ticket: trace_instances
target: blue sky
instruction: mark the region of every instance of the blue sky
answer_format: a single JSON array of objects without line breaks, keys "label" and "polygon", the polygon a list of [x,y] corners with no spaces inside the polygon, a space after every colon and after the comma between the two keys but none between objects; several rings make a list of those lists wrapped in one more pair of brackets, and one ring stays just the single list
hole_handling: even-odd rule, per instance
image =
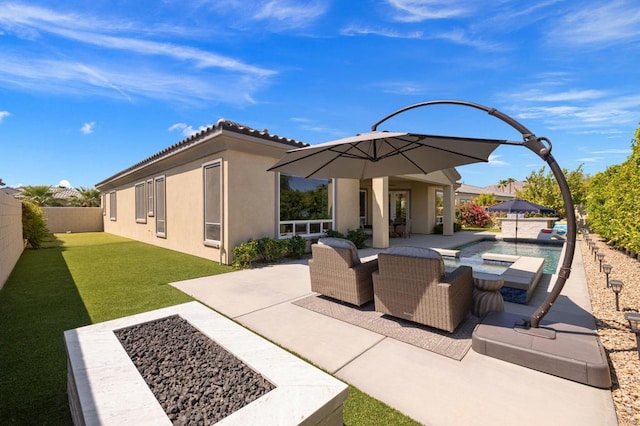
[{"label": "blue sky", "polygon": [[[401,107],[434,99],[459,99],[497,108],[553,142],[553,153],[561,167],[572,170],[582,164],[590,175],[625,160],[640,117],[639,67],[640,39],[640,1],[460,1],[402,0],[356,1],[252,0],[135,1],[121,0],[0,2],[0,177],[8,186],[68,183],[76,187],[89,187],[223,118],[278,135],[313,144],[368,131],[373,123]],[[470,108],[439,106],[412,110],[387,121],[378,130],[409,131],[434,134],[519,139],[519,134],[495,118]],[[521,180],[544,163],[526,148],[501,146],[488,163],[458,167],[465,184],[485,186],[510,177]]]}]

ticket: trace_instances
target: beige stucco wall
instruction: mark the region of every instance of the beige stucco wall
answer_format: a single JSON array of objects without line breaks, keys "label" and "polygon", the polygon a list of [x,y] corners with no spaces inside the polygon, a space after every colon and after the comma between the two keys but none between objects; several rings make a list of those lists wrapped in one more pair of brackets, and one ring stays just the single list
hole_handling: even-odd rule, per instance
[{"label": "beige stucco wall", "polygon": [[334,223],[336,230],[344,234],[350,230],[354,230],[360,228],[359,217],[359,199],[360,181],[353,179],[335,179],[335,199],[336,199]]},{"label": "beige stucco wall", "polygon": [[3,287],[22,253],[24,248],[24,241],[22,235],[22,211],[21,202],[12,197],[0,192],[0,289]]},{"label": "beige stucco wall", "polygon": [[[267,156],[229,150],[213,153],[182,165],[164,171],[166,190],[166,238],[158,237],[155,232],[155,216],[147,217],[147,223],[135,223],[135,184],[159,176],[155,175],[141,176],[136,181],[117,187],[117,221],[110,221],[108,213],[104,220],[104,231],[155,245],[224,263],[230,263],[232,259],[232,248],[252,238],[276,237],[276,173],[265,171],[274,164],[285,149],[281,149],[281,154]],[[203,228],[203,193],[203,166],[218,159],[222,160],[223,186],[223,240],[221,248],[204,245]],[[109,212],[109,196],[106,195],[106,211]]]},{"label": "beige stucco wall", "polygon": [[42,207],[43,215],[47,222],[47,227],[49,231],[53,233],[76,232],[99,232],[103,231],[103,225],[102,208],[98,207]]},{"label": "beige stucco wall", "polygon": [[550,218],[545,217],[533,218],[535,217],[529,218],[519,217],[518,220],[514,216],[509,218],[501,218],[501,230],[503,238],[516,238],[516,224],[517,226],[517,237],[524,239],[537,239],[542,229],[548,228],[552,228],[558,217]]}]

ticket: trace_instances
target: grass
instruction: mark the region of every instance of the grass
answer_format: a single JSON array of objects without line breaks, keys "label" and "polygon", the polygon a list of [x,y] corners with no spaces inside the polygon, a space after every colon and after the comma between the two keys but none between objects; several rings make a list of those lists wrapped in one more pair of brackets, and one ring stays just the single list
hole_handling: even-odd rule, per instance
[{"label": "grass", "polygon": [[[171,282],[228,272],[230,268],[211,261],[104,233],[85,233],[81,234],[58,234],[38,250],[25,250],[0,294],[0,418],[3,424],[71,424],[66,391],[66,355],[63,336],[65,330],[190,301],[190,297],[167,284]],[[350,386],[350,394],[344,408],[345,425],[403,424],[417,424],[406,416]]]}]

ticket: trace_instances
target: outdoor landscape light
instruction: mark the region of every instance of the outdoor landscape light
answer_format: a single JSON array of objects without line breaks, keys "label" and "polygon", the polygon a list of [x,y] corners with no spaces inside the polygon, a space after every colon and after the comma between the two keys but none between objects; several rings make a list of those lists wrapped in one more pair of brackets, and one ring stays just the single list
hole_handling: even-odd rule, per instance
[{"label": "outdoor landscape light", "polygon": [[620,312],[619,305],[619,294],[621,291],[623,286],[623,282],[619,280],[610,280],[610,285],[615,295],[616,305],[616,310]]},{"label": "outdoor landscape light", "polygon": [[609,264],[602,264],[602,271],[605,273],[606,277],[606,286],[607,288],[610,286],[609,281],[609,275],[611,272],[613,267]]},{"label": "outdoor landscape light", "polygon": [[633,312],[629,312],[624,314],[626,320],[628,320],[631,331],[636,335],[637,348],[639,357],[640,359],[640,313]]},{"label": "outdoor landscape light", "polygon": [[599,250],[599,247],[596,245],[593,246],[594,260],[596,260],[597,254]]},{"label": "outdoor landscape light", "polygon": [[597,253],[597,257],[599,262],[599,269],[601,273],[602,271],[602,262],[605,256],[605,254],[603,253]]}]

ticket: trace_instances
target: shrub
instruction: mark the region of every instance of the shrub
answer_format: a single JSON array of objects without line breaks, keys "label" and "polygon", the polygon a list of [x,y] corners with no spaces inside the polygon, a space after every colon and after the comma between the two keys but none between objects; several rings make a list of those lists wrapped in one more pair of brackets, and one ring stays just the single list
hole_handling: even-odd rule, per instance
[{"label": "shrub", "polygon": [[287,248],[285,244],[286,244],[286,240],[279,240],[267,237],[257,240],[257,249],[258,257],[263,261],[267,263],[271,263],[278,262],[283,256]]},{"label": "shrub", "polygon": [[[443,224],[438,224],[434,226],[433,231],[434,234],[443,234]],[[454,232],[458,232],[462,230],[462,225],[456,222],[455,221],[453,228],[454,228]]]},{"label": "shrub", "polygon": [[326,233],[327,237],[338,238],[345,238],[344,234],[340,233],[340,232],[335,230],[329,229]]},{"label": "shrub", "polygon": [[234,258],[232,265],[235,269],[246,269],[252,267],[252,262],[256,260],[258,256],[258,249],[257,251],[258,244],[255,240],[251,240],[234,247],[232,251]]},{"label": "shrub", "polygon": [[292,258],[299,259],[303,257],[306,249],[307,240],[297,235],[293,237],[285,240],[287,249],[287,255]]},{"label": "shrub", "polygon": [[484,228],[490,225],[492,221],[490,217],[483,208],[473,203],[464,203],[456,206],[456,222],[457,222],[466,227],[475,227]]},{"label": "shrub", "polygon": [[41,208],[31,202],[23,201],[22,204],[22,214],[23,234],[23,238],[27,240],[30,245],[35,249],[39,248],[43,240],[48,236],[49,232],[46,226],[46,222],[43,216]]},{"label": "shrub", "polygon": [[358,228],[359,229],[349,230],[347,234],[346,238],[354,243],[359,250],[365,247],[365,243],[367,236],[364,229]]}]

